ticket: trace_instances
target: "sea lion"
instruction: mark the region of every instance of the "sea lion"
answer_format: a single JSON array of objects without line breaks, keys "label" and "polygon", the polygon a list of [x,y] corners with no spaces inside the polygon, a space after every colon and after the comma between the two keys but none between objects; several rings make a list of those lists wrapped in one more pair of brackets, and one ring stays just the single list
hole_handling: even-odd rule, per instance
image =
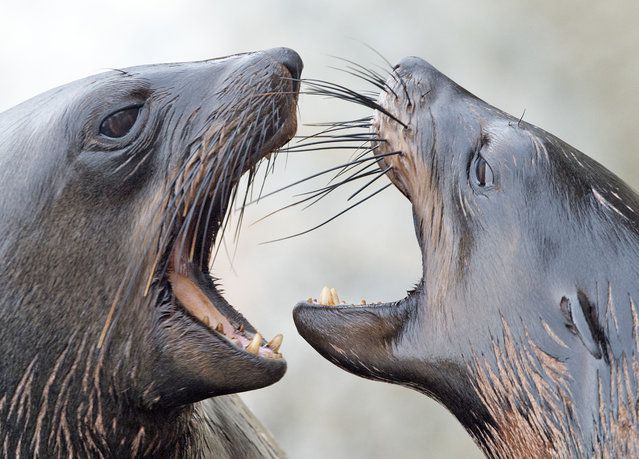
[{"label": "sea lion", "polygon": [[243,172],[255,173],[256,164],[289,140],[296,130],[296,105],[302,61],[293,50],[281,48],[198,62],[141,66],[100,74],[54,89],[0,114],[0,322],[0,448],[4,455],[36,457],[273,457],[282,455],[267,432],[233,394],[270,385],[282,377],[287,366],[279,351],[281,335],[268,342],[221,296],[218,284],[208,273],[214,242],[222,231],[227,207],[234,197]]},{"label": "sea lion", "polygon": [[371,128],[377,138],[373,151],[394,185],[411,201],[417,239],[422,252],[423,278],[406,298],[392,303],[356,306],[340,305],[339,296],[326,289],[319,300],[297,304],[293,316],[300,334],[328,360],[356,375],[411,387],[439,401],[456,416],[488,457],[636,457],[639,453],[638,341],[639,317],[639,196],[612,172],[558,138],[475,97],[420,58],[412,57],[402,60],[386,81],[377,82],[383,90],[377,100]]}]

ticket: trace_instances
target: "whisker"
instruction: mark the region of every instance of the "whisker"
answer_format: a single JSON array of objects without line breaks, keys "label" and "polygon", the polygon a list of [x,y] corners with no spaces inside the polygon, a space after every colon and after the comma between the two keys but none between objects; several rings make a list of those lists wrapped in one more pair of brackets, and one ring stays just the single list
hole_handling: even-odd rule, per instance
[{"label": "whisker", "polygon": [[270,212],[267,214],[254,221],[251,225],[252,226],[278,213],[285,210],[296,206],[310,200],[314,198],[316,196],[310,196],[292,203]]},{"label": "whisker", "polygon": [[346,69],[341,68],[332,66],[329,66],[329,68],[342,72],[363,80],[379,89],[384,92],[388,92],[386,86],[382,79],[381,82],[377,80],[371,78],[365,74],[363,74],[358,70],[351,67],[347,67]]},{"label": "whisker", "polygon": [[[336,179],[345,173],[349,172],[357,166],[357,163],[350,166],[346,167],[333,176],[329,183]],[[359,155],[354,156],[354,160],[358,160],[363,157],[367,154],[377,149],[380,145],[376,145],[363,151]],[[376,166],[376,163],[372,163],[366,167],[372,166]],[[350,160],[353,161],[353,155]]]},{"label": "whisker", "polygon": [[378,104],[372,98],[338,84],[321,80],[313,79],[304,79],[303,81],[306,85],[311,87],[311,91],[307,93],[323,96],[333,97],[357,103],[378,111],[384,114],[406,128],[407,126],[400,120]]},{"label": "whisker", "polygon": [[368,140],[375,140],[382,141],[385,139],[379,139],[375,138],[376,134],[371,132],[358,132],[360,133],[338,134],[340,135],[326,134],[317,134],[310,136],[295,136],[295,138],[305,139],[309,138],[332,139],[342,139],[346,141],[350,141],[363,139]]},{"label": "whisker", "polygon": [[[317,145],[334,144],[342,142],[362,142],[362,140],[375,141],[385,141],[385,139],[374,138],[366,138],[362,139],[361,137],[350,138],[337,136],[337,137],[330,138],[313,142],[304,143],[300,143],[299,146],[300,148],[304,148]],[[291,150],[295,151],[295,150],[298,145],[294,145],[290,147],[289,151]]]},{"label": "whisker", "polygon": [[380,189],[374,192],[370,195],[358,201],[332,217],[322,223],[304,231],[288,236],[267,241],[259,244],[267,244],[282,241],[293,238],[301,236],[309,233],[324,226],[354,208],[375,196],[383,191],[393,184],[388,184]]},{"label": "whisker", "polygon": [[[373,174],[383,174],[384,172],[380,170],[376,171],[370,171],[357,177],[351,176],[351,178],[347,179],[332,187],[325,187],[321,189],[299,194],[294,196],[300,196],[308,194],[312,194],[311,195],[275,210],[265,215],[252,223],[251,226],[252,226],[282,211],[296,206],[320,196],[317,200],[304,207],[302,211],[313,205],[332,191],[345,184],[357,179],[369,176]],[[376,164],[367,164],[364,169],[373,166]],[[360,169],[356,174],[363,172]]]},{"label": "whisker", "polygon": [[[305,210],[314,205],[323,199],[329,194],[340,187],[336,186],[334,187],[328,187],[323,191],[319,193],[314,194],[313,197],[318,197],[313,201],[301,209]],[[351,176],[351,178],[344,181],[342,185],[359,179],[367,177],[371,175],[379,174],[382,171],[376,170],[374,171],[370,171],[361,174],[357,176]]]},{"label": "whisker", "polygon": [[[351,67],[346,67],[358,73],[367,75],[378,83],[384,86],[383,90],[386,92],[390,91],[397,99],[398,96],[391,86],[386,82],[386,78],[379,74],[373,70],[351,60],[336,56],[332,56],[339,60],[355,66],[355,68]],[[386,70],[385,73],[389,73]],[[366,81],[370,81],[367,78]]]},{"label": "whisker", "polygon": [[[369,171],[359,176],[356,176],[357,173],[340,182],[334,183],[315,190],[299,193],[294,195],[294,197],[304,196],[321,192],[331,189],[332,190],[338,188],[343,185],[357,179],[362,178],[381,172],[379,169],[374,171]],[[371,165],[369,164],[365,167],[370,167]]]},{"label": "whisker", "polygon": [[296,150],[292,149],[290,150],[286,150],[286,153],[302,153],[318,151],[346,150],[360,150],[362,146],[342,145],[338,145],[336,146],[328,146],[312,148],[303,148]]},{"label": "whisker", "polygon": [[[345,126],[341,125],[330,127],[318,132],[318,133],[306,136],[306,138],[312,138],[316,136],[316,135],[320,135],[356,129],[370,129],[371,125],[370,122],[366,124],[350,125]],[[311,125],[307,124],[304,126],[315,126]]]},{"label": "whisker", "polygon": [[306,122],[305,126],[316,127],[321,127],[341,125],[350,124],[364,123],[372,121],[373,116],[367,116],[358,119],[345,121],[329,122],[307,123]]},{"label": "whisker", "polygon": [[[383,153],[370,158],[363,158],[359,160],[349,162],[336,166],[330,168],[311,175],[268,193],[261,197],[261,199],[271,196],[275,194],[312,179],[326,174],[333,171],[355,164],[376,160],[380,158],[397,155],[401,155],[401,151],[395,151],[393,152]],[[254,200],[246,204],[247,206],[255,203],[259,200]]]},{"label": "whisker", "polygon": [[372,179],[347,198],[347,201],[349,201],[364,190],[371,185],[380,178],[386,175],[386,173],[392,169],[392,166],[389,166],[384,169],[379,171],[375,171],[378,175]]}]

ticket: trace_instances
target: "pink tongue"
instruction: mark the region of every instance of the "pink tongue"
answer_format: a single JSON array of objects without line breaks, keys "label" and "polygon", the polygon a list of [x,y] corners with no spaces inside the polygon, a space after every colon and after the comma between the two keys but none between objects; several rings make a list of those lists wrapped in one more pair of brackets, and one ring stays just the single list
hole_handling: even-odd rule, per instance
[{"label": "pink tongue", "polygon": [[191,279],[174,271],[168,276],[174,294],[181,304],[193,315],[200,321],[214,329],[217,325],[221,323],[225,331],[232,332],[234,328],[226,317],[217,310],[208,298],[197,286]]}]

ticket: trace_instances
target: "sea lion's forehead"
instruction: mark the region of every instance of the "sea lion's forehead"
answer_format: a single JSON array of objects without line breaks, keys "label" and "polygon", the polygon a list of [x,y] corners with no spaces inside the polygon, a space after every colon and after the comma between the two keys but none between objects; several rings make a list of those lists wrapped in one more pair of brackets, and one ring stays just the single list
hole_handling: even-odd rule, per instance
[{"label": "sea lion's forehead", "polygon": [[226,64],[230,62],[238,62],[245,58],[246,58],[263,54],[258,52],[251,52],[247,53],[240,53],[217,58],[196,61],[167,63],[147,64],[125,68],[121,70],[113,70],[119,73],[127,73],[129,74],[144,73],[155,71],[179,70],[189,66],[216,65]]},{"label": "sea lion's forehead", "polygon": [[193,80],[201,76],[210,78],[209,83],[214,84],[213,76],[231,73],[242,67],[261,61],[264,57],[262,53],[243,53],[222,58],[190,62],[146,65],[110,70],[79,79],[49,90],[5,111],[0,114],[0,121],[5,113],[11,113],[13,117],[21,112],[28,113],[30,117],[37,114],[36,107],[46,108],[47,113],[58,106],[60,110],[69,110],[69,105],[85,96],[94,96],[97,100],[102,93],[108,97],[110,91],[119,90],[123,92],[129,89],[172,89],[178,81]]},{"label": "sea lion's forehead", "polygon": [[160,84],[164,83],[169,84],[174,83],[177,79],[184,78],[190,81],[196,80],[199,76],[207,79],[233,73],[244,69],[248,69],[254,65],[261,62],[274,64],[274,61],[268,61],[268,56],[264,53],[243,53],[215,59],[178,63],[154,64],[131,67],[116,71],[123,76],[142,79],[154,84]]}]

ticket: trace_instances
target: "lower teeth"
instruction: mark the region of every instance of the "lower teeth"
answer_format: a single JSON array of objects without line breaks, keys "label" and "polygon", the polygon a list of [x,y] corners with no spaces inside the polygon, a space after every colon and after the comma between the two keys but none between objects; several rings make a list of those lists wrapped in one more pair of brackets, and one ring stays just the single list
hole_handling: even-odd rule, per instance
[{"label": "lower teeth", "polygon": [[[346,305],[347,303],[340,299],[336,289],[325,286],[321,291],[318,299],[310,297],[307,300],[308,303],[313,304],[318,304],[324,306],[331,306]],[[360,301],[359,305],[367,305],[367,302],[363,297]]]},{"label": "lower teeth", "polygon": [[262,340],[262,336],[258,333],[256,333],[250,343],[246,346],[245,350],[250,353],[253,354],[258,355]]}]

